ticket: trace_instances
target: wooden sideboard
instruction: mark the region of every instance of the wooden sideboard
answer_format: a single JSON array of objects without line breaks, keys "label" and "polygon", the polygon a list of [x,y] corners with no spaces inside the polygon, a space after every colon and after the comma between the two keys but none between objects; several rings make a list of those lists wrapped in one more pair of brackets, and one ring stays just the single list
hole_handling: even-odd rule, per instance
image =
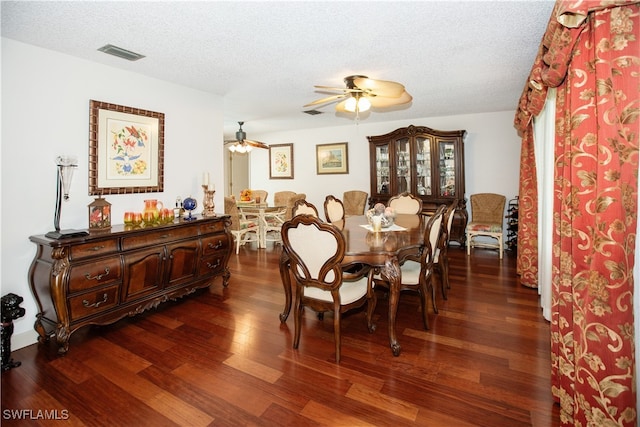
[{"label": "wooden sideboard", "polygon": [[123,225],[113,226],[110,231],[91,234],[83,237],[60,240],[51,240],[42,235],[31,236],[29,240],[37,245],[37,252],[29,270],[29,281],[39,309],[34,326],[42,343],[55,335],[59,353],[67,353],[71,334],[83,326],[94,324],[110,324],[126,316],[133,316],[169,300],[175,300],[210,285],[215,277],[221,276],[225,288],[229,280],[228,262],[233,246],[233,238],[229,230],[231,221],[228,214],[152,227],[132,229]]}]

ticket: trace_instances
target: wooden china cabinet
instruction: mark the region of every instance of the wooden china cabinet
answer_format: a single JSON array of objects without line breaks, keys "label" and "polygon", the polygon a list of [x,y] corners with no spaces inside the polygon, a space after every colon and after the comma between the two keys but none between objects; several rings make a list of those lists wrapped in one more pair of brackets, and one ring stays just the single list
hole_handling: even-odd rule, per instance
[{"label": "wooden china cabinet", "polygon": [[68,352],[70,335],[80,328],[91,324],[102,325],[113,323],[126,316],[134,316],[169,300],[173,300],[191,294],[200,288],[208,287],[216,277],[222,277],[223,287],[228,285],[230,274],[227,264],[233,247],[233,237],[230,231],[231,220],[228,215],[214,216],[152,227],[132,228],[122,225],[115,225],[109,231],[92,233],[87,236],[52,241],[43,235],[31,236],[30,240],[37,245],[37,252],[29,270],[29,282],[38,305],[35,326],[41,342],[55,336],[60,354]]},{"label": "wooden china cabinet", "polygon": [[387,134],[367,137],[370,144],[370,180],[371,186],[369,202],[371,206],[378,202],[386,204],[391,196],[405,192],[415,195],[423,200],[423,213],[428,214],[434,212],[439,204],[450,204],[454,199],[458,200],[458,206],[455,212],[452,227],[451,240],[465,246],[465,231],[468,220],[465,195],[464,158],[464,150],[463,141],[466,134],[466,130],[445,131],[435,130],[427,127],[411,125],[407,127],[397,129]]}]

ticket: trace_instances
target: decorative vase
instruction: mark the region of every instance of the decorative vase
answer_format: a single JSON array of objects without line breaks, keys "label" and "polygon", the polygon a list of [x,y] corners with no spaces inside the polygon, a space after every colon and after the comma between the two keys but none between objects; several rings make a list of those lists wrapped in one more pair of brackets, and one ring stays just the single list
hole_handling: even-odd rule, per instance
[{"label": "decorative vase", "polygon": [[[146,213],[151,213],[154,219],[153,222],[157,222],[159,218],[160,210],[164,207],[162,202],[155,199],[144,200],[145,208],[144,206],[143,217],[144,217]],[[145,222],[146,224],[146,219]]]}]

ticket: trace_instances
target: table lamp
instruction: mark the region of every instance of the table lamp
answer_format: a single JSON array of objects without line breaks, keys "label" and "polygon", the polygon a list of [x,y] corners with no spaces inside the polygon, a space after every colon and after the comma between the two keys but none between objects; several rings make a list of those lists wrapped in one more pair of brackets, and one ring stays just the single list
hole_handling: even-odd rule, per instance
[{"label": "table lamp", "polygon": [[45,237],[56,240],[68,238],[86,236],[89,232],[82,230],[60,230],[60,219],[62,199],[63,195],[65,200],[69,200],[69,190],[74,169],[77,167],[77,159],[72,156],[60,156],[56,157],[57,171],[56,205],[54,215],[54,224],[55,230],[48,232]]}]

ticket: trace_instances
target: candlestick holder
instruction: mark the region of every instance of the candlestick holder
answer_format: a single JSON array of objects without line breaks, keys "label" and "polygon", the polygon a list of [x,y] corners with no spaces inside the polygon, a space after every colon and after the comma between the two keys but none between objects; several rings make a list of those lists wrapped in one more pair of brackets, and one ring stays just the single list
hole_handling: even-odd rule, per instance
[{"label": "candlestick holder", "polygon": [[203,208],[202,217],[212,217],[216,216],[215,212],[215,208],[214,199],[215,190],[209,190],[209,185],[202,185],[204,193]]}]

